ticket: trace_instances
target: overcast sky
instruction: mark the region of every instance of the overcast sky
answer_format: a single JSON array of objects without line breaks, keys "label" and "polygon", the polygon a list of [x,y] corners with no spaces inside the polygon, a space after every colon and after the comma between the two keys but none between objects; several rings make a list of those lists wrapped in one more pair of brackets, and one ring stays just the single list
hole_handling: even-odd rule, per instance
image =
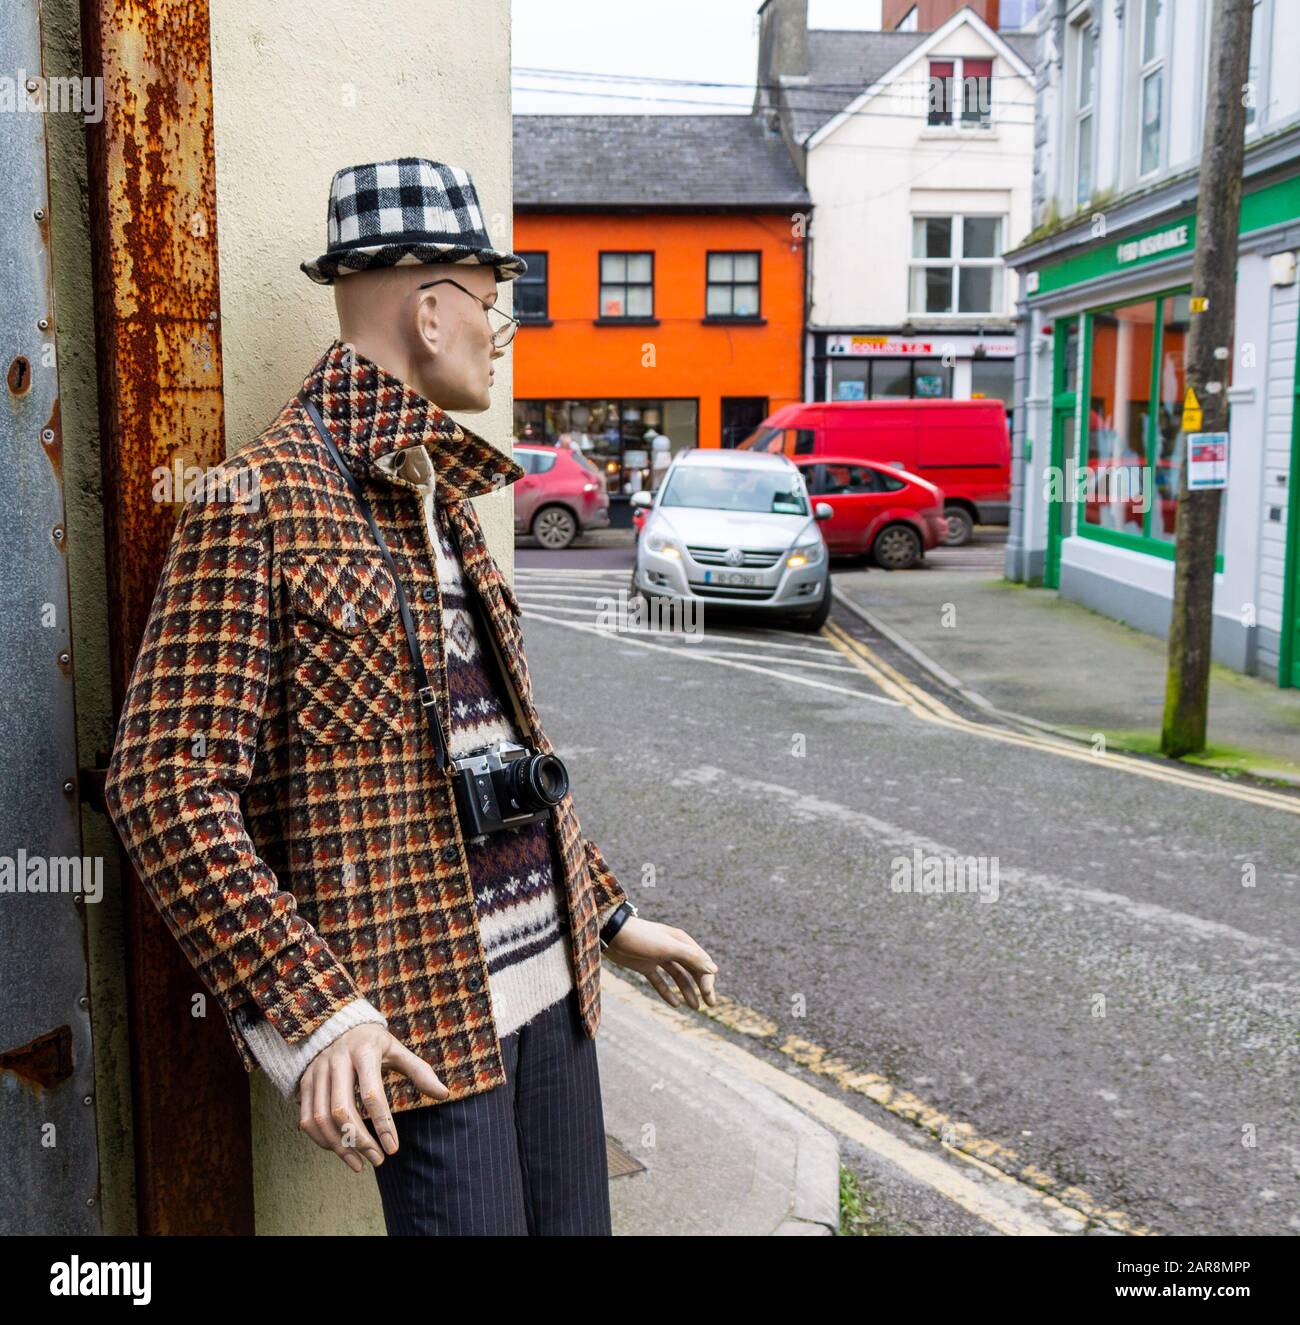
[{"label": "overcast sky", "polygon": [[[520,114],[703,113],[747,111],[752,103],[757,51],[757,16],[760,0],[512,0],[513,110]],[[809,0],[809,27],[871,29],[880,28],[880,0]],[[701,83],[731,85],[711,88],[690,85]]]}]

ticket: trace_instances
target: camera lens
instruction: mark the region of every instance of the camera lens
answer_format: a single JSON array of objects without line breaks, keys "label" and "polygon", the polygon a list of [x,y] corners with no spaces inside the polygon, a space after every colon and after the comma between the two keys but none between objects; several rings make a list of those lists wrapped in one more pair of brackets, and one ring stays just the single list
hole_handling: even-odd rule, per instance
[{"label": "camera lens", "polygon": [[566,767],[558,756],[553,754],[535,754],[508,764],[512,792],[521,805],[530,811],[557,805],[569,790],[569,780]]}]

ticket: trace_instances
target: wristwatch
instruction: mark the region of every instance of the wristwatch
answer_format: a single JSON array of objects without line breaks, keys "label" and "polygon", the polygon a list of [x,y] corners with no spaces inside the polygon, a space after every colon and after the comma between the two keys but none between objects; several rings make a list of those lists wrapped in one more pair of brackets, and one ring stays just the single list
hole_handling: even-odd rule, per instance
[{"label": "wristwatch", "polygon": [[626,899],[613,913],[600,932],[600,941],[602,949],[608,946],[628,919],[639,914],[634,904]]}]

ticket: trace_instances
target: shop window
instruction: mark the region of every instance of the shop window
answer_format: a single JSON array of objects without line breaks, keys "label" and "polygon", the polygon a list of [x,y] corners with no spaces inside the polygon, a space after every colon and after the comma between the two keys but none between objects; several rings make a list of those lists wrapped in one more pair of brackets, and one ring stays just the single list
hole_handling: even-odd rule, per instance
[{"label": "shop window", "polygon": [[1147,440],[1156,302],[1152,300],[1093,315],[1093,354],[1087,436],[1088,484],[1082,517],[1088,525],[1142,534],[1145,526],[1142,488],[1147,472]]},{"label": "shop window", "polygon": [[603,319],[644,318],[653,317],[653,254],[648,252],[602,252],[599,259],[600,267],[599,318]]},{"label": "shop window", "polygon": [[756,252],[710,252],[707,257],[706,317],[758,318],[760,314],[760,253]]},{"label": "shop window", "polygon": [[976,359],[971,362],[971,398],[998,399],[1010,410],[1014,402],[1014,361],[1009,359]]},{"label": "shop window", "polygon": [[679,451],[698,445],[698,402],[694,399],[590,399],[582,400],[515,400],[515,440],[526,447],[528,441],[572,447],[600,473],[611,496],[625,497],[642,488],[651,488],[668,460]]},{"label": "shop window", "polygon": [[[1185,358],[1190,326],[1189,295],[1174,293],[1090,314],[1089,323],[1085,485],[1078,533],[1170,557],[1175,537],[1178,492],[1186,453],[1186,435],[1182,429],[1183,400],[1186,388]],[[1220,511],[1219,544],[1221,549],[1227,509],[1226,498]]]},{"label": "shop window", "polygon": [[[1160,364],[1157,379],[1156,396],[1158,403],[1155,417],[1156,437],[1155,445],[1154,504],[1148,524],[1150,537],[1171,544],[1175,541],[1177,498],[1185,456],[1185,434],[1182,429],[1183,404],[1186,388],[1186,352],[1190,334],[1190,294],[1181,293],[1162,300]],[[1221,503],[1217,547],[1222,548],[1228,501],[1225,493]],[[1230,348],[1228,382],[1230,386],[1233,361]]]},{"label": "shop window", "polygon": [[839,401],[922,398],[951,398],[953,370],[940,359],[881,358],[870,359],[834,359],[831,364],[832,384],[832,399]]},{"label": "shop window", "polygon": [[528,271],[513,281],[513,308],[515,316],[522,322],[533,321],[545,321],[548,317],[548,254],[544,252],[521,252],[520,256],[527,262]]}]

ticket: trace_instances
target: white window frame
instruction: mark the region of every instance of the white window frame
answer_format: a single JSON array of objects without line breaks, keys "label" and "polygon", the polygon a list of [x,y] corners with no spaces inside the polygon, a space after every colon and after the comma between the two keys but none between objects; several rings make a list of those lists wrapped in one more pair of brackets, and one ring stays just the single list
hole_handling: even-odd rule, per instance
[{"label": "white window frame", "polygon": [[1259,134],[1268,118],[1265,113],[1268,105],[1271,40],[1272,5],[1266,0],[1254,0],[1252,19],[1251,51],[1259,55],[1255,92],[1255,106],[1246,108],[1247,118],[1245,128],[1246,135]]},{"label": "white window frame", "polygon": [[[1147,0],[1136,0],[1140,7],[1137,29],[1137,51],[1136,110],[1137,136],[1135,160],[1136,177],[1139,181],[1149,179],[1160,173],[1165,166],[1169,87],[1167,58],[1171,24],[1172,0],[1161,0],[1161,25],[1154,52],[1147,56]],[[1143,170],[1143,154],[1145,135],[1145,90],[1149,80],[1158,76],[1160,83],[1159,118],[1156,131],[1156,163]]]},{"label": "white window frame", "polygon": [[[1098,139],[1097,91],[1100,73],[1100,26],[1098,18],[1090,11],[1085,11],[1071,26],[1069,35],[1073,48],[1071,54],[1070,102],[1071,124],[1071,197],[1074,210],[1087,205],[1096,190],[1096,167]],[[1089,102],[1081,106],[1079,99],[1083,84],[1083,68],[1084,52],[1091,43],[1092,72]],[[1082,128],[1086,122],[1089,131],[1087,173],[1088,188],[1086,196],[1080,196],[1082,154],[1081,150]]]},{"label": "white window frame", "polygon": [[[955,129],[966,132],[989,132],[994,126],[994,103],[993,88],[995,75],[992,66],[996,65],[997,57],[991,53],[987,56],[953,57],[935,56],[926,57],[926,127],[935,130]],[[967,58],[973,61],[990,64],[989,85],[989,109],[988,118],[968,122],[963,119],[961,112],[964,101],[964,66]],[[929,71],[930,63],[951,63],[954,69],[953,80],[956,93],[949,109],[947,120],[940,124],[933,124],[929,121],[931,84]]]},{"label": "white window frame", "polygon": [[895,31],[899,31],[914,32],[918,30],[918,6],[914,4],[911,8],[895,26]]},{"label": "white window frame", "polygon": [[[990,213],[973,212],[955,213],[927,211],[913,214],[910,228],[907,302],[910,317],[981,318],[1005,316],[1007,297],[1007,285],[1004,262],[1000,254],[991,258],[964,257],[964,223],[966,219],[995,219],[1000,226],[996,248],[1001,249],[1006,241],[1008,217],[1004,212]],[[951,269],[953,273],[951,309],[945,313],[913,307],[916,271],[933,268]],[[1001,271],[1001,278],[994,281],[995,295],[994,306],[987,310],[960,311],[961,295],[961,273],[963,268],[995,269]],[[947,258],[927,258],[914,256],[916,222],[943,219],[951,221],[951,251]]]}]

